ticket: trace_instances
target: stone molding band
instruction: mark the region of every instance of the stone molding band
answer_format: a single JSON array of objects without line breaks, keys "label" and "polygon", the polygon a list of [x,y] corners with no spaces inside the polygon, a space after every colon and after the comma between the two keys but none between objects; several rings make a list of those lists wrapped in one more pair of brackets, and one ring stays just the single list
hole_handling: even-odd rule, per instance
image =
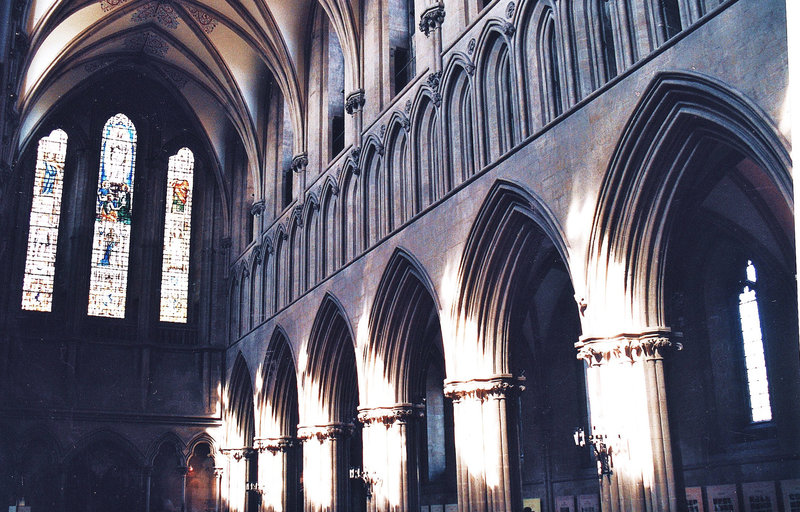
[{"label": "stone molding band", "polygon": [[300,440],[294,437],[284,436],[283,437],[267,438],[258,438],[254,439],[254,449],[260,453],[267,451],[274,455],[279,452],[285,453],[296,447],[300,446]]},{"label": "stone molding band", "polygon": [[590,366],[599,366],[613,361],[626,362],[634,362],[642,360],[650,360],[663,359],[666,353],[672,350],[682,350],[682,344],[671,340],[671,331],[667,328],[652,331],[648,331],[638,334],[622,334],[608,338],[597,338],[585,337],[575,344],[577,351],[577,358],[585,360]]},{"label": "stone molding band", "polygon": [[452,399],[457,402],[466,399],[471,399],[483,401],[490,398],[495,399],[502,399],[525,391],[525,377],[515,377],[511,375],[500,375],[484,379],[474,379],[466,381],[457,381],[453,380],[445,381],[444,388],[444,395],[448,398]]},{"label": "stone molding band", "polygon": [[340,439],[348,437],[353,434],[354,426],[348,423],[336,423],[327,425],[302,426],[298,427],[297,434],[298,441],[305,442],[312,439],[316,439],[321,443],[326,440],[331,439]]},{"label": "stone molding band", "polygon": [[416,404],[396,404],[396,405],[385,407],[369,407],[359,408],[358,421],[366,426],[379,423],[388,427],[395,423],[405,424],[416,419],[424,418],[424,406]]}]

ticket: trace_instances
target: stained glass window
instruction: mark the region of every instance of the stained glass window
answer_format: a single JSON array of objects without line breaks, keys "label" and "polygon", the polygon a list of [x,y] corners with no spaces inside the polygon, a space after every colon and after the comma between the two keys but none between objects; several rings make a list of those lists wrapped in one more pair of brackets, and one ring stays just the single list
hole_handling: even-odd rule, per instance
[{"label": "stained glass window", "polygon": [[54,284],[55,264],[63,185],[64,166],[68,135],[62,130],[57,129],[39,140],[31,210],[26,262],[21,307],[25,310],[48,312],[52,310],[52,300]]},{"label": "stained glass window", "polygon": [[169,158],[166,199],[166,211],[165,216],[160,311],[160,321],[186,323],[187,316],[192,198],[194,159],[193,153],[185,147]]},{"label": "stained glass window", "polygon": [[758,303],[756,293],[756,281],[757,277],[756,268],[752,261],[748,261],[746,269],[746,280],[739,296],[739,310],[744,350],[746,371],[752,422],[772,421],[772,416],[768,382]]},{"label": "stained glass window", "polygon": [[137,136],[135,126],[128,117],[120,113],[109,119],[103,129],[103,134],[98,184],[92,253],[88,315],[121,318],[125,317],[125,308],[129,258]]}]

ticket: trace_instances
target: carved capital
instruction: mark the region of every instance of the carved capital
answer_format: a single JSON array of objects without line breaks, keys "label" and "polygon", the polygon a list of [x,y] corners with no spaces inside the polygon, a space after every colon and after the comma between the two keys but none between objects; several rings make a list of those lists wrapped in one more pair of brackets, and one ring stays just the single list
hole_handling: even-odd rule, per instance
[{"label": "carved capital", "polygon": [[254,449],[261,453],[266,451],[274,455],[277,453],[285,453],[298,446],[299,446],[300,440],[296,438],[287,436],[272,438],[258,438],[254,440]]},{"label": "carved capital", "polygon": [[420,31],[425,34],[426,37],[429,37],[431,31],[441,27],[445,18],[445,12],[444,5],[439,2],[423,11],[420,18],[419,27]]},{"label": "carved capital", "polygon": [[308,156],[306,152],[304,152],[294,156],[292,159],[291,166],[292,171],[299,173],[303,172],[306,170],[308,163]]},{"label": "carved capital", "polygon": [[363,89],[358,89],[347,96],[345,100],[345,110],[349,115],[353,115],[361,110],[365,104],[365,95]]},{"label": "carved capital", "polygon": [[260,200],[253,203],[250,209],[251,215],[255,216],[259,216],[263,214],[265,210],[265,200]]},{"label": "carved capital", "polygon": [[354,427],[352,424],[337,423],[328,425],[308,426],[298,427],[298,433],[297,437],[299,441],[304,442],[314,439],[321,443],[326,440],[333,439],[341,439],[350,436],[353,432]]},{"label": "carved capital", "polygon": [[442,100],[440,90],[442,71],[438,71],[428,75],[426,79],[426,84],[428,88],[432,91],[432,97],[434,105],[438,108],[441,104]]},{"label": "carved capital", "polygon": [[231,458],[238,462],[250,456],[255,451],[249,447],[241,447],[239,448],[223,448],[219,451],[229,458]]},{"label": "carved capital", "polygon": [[424,417],[424,406],[412,404],[398,404],[393,406],[385,407],[359,408],[358,421],[365,425],[377,424],[380,423],[387,427],[395,423],[404,424]]},{"label": "carved capital", "polygon": [[616,361],[628,362],[661,359],[671,350],[682,350],[682,345],[671,340],[668,328],[636,334],[621,334],[617,336],[608,338],[593,338],[587,337],[576,343],[577,357],[586,361],[589,366],[597,366]]},{"label": "carved capital", "polygon": [[521,392],[525,390],[525,378],[521,377],[515,378],[509,375],[501,375],[496,377],[485,379],[477,379],[466,381],[446,381],[444,387],[444,392],[445,396],[452,399],[457,402],[468,399],[484,401],[489,398],[498,399],[502,399]]}]

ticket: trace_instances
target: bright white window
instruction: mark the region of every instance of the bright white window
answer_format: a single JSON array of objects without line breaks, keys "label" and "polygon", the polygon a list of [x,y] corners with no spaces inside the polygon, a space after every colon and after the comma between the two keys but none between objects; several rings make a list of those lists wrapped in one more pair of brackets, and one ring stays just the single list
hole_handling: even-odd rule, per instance
[{"label": "bright white window", "polygon": [[52,310],[52,300],[54,284],[56,252],[60,219],[67,140],[67,135],[63,130],[57,129],[39,140],[37,160],[30,217],[30,226],[21,307],[25,310],[48,312]]},{"label": "bright white window", "polygon": [[752,261],[748,261],[746,271],[746,280],[739,296],[739,313],[741,326],[751,417],[752,423],[772,421],[772,415],[766,366],[756,288],[757,275],[755,266]]}]

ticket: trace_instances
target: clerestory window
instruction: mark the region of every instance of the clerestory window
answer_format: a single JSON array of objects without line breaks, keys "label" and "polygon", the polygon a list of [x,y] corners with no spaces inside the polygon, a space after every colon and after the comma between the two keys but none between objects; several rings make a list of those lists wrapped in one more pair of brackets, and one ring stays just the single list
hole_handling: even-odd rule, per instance
[{"label": "clerestory window", "polygon": [[[96,189],[86,193],[92,202],[92,242],[89,266],[89,287],[86,313],[92,317],[125,318],[126,312],[131,254],[134,222],[153,222],[156,214],[144,213],[135,215],[134,199],[137,158],[137,130],[132,120],[123,113],[118,113],[106,121],[101,133],[100,152]],[[61,219],[61,206],[64,201],[64,176],[68,136],[65,130],[55,129],[50,134],[39,139],[29,219],[30,223],[22,287],[21,309],[27,311],[52,312],[55,289],[56,259]],[[188,147],[184,147],[168,158],[165,185],[162,258],[160,284],[159,320],[163,322],[187,323],[189,306],[191,229],[194,186],[195,155]]]},{"label": "clerestory window", "polygon": [[25,310],[48,312],[52,311],[55,271],[56,253],[59,229],[63,189],[64,169],[68,136],[63,130],[57,129],[39,140],[32,203],[30,213],[30,223],[21,307]]}]

